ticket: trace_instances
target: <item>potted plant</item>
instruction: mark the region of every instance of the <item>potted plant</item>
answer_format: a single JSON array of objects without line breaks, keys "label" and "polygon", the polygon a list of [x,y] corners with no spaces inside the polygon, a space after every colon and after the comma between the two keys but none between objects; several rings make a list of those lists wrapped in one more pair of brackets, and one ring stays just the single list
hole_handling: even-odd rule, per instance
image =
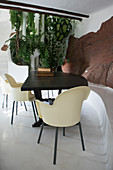
[{"label": "potted plant", "polygon": [[[40,57],[40,66],[42,67],[46,67],[57,68],[57,67],[62,65],[64,61],[66,49],[66,41],[72,28],[71,20],[53,16],[47,15],[45,15],[45,21],[44,19],[45,28],[44,33],[40,33],[42,23],[41,25],[40,21],[39,29],[39,35],[36,34],[35,24],[34,19],[34,14],[32,13],[28,13],[27,19],[26,32],[26,37],[22,35],[21,25],[22,27],[23,16],[22,12],[17,11],[13,11],[11,10],[10,12],[12,27],[15,28],[15,34],[14,36],[10,38],[10,48],[12,59],[16,64],[26,64],[30,66],[31,61],[30,60],[31,54],[32,56],[34,52],[37,48],[40,54],[39,59]],[[41,36],[44,35],[44,41],[41,41]]]},{"label": "potted plant", "polygon": [[61,66],[62,71],[65,73],[70,73],[71,69],[71,62],[70,64],[69,59],[65,59],[62,65]]}]

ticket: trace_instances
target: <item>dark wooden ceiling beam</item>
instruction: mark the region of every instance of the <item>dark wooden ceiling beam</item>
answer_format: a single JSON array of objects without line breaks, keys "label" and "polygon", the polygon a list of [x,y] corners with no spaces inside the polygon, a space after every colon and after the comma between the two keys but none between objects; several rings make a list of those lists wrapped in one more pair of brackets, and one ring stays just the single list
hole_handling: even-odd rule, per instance
[{"label": "dark wooden ceiling beam", "polygon": [[1,3],[12,5],[24,7],[27,8],[25,7],[29,8],[33,8],[42,10],[46,11],[45,10],[47,11],[61,13],[70,15],[75,16],[88,18],[89,16],[90,15],[80,14],[82,13],[77,13],[70,11],[69,11],[58,9],[47,7],[36,5],[29,4],[17,2],[5,0],[0,0]]},{"label": "dark wooden ceiling beam", "polygon": [[17,7],[13,6],[3,5],[0,4],[0,8],[4,9],[15,10],[29,12],[35,13],[46,14],[54,16],[56,16],[64,18],[68,18],[77,20],[82,21],[82,18],[80,18],[72,16],[66,15],[62,15],[58,13],[45,12],[45,11],[34,10],[23,8],[16,6]]}]

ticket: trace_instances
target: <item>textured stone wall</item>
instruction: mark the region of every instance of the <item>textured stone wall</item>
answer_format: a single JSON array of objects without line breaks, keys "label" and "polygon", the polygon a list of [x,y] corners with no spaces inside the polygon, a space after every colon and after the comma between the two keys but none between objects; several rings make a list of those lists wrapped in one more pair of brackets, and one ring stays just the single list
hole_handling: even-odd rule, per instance
[{"label": "textured stone wall", "polygon": [[72,36],[70,36],[67,52],[66,57],[67,58],[69,59],[71,66],[70,72],[75,74],[79,74],[84,76],[85,77],[91,82],[98,84],[102,84],[113,88],[113,17],[107,21],[102,24],[100,30],[99,29],[96,33],[92,32],[89,33],[85,35],[80,38],[76,38]]}]

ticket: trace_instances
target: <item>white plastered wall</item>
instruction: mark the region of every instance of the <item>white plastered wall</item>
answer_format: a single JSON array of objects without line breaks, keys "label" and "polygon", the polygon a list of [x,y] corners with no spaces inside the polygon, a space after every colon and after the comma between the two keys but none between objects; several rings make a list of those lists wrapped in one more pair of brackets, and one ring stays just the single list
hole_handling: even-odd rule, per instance
[{"label": "white plastered wall", "polygon": [[1,51],[1,47],[4,45],[5,41],[9,39],[9,36],[11,32],[11,26],[10,21],[9,10],[1,9],[0,10],[0,74],[4,74],[4,73],[8,72],[8,61],[9,57],[8,55],[8,51]]},{"label": "white plastered wall", "polygon": [[[98,31],[102,23],[109,19],[112,15],[113,17],[113,6],[110,6],[105,9],[98,12],[94,13],[87,19],[83,19],[83,21],[77,25],[75,32],[75,37],[81,37],[81,36],[86,34],[90,32],[94,32]],[[4,45],[5,40],[7,40],[8,39],[11,32],[11,26],[10,21],[9,10],[0,9],[0,49]],[[0,50],[0,70],[0,74],[5,74],[3,73],[9,72],[8,69],[9,53],[6,51],[2,51]],[[11,65],[10,67],[10,71],[14,73],[14,72]],[[16,72],[19,73],[19,77],[20,77],[18,81],[20,81],[20,80],[22,77],[18,71]],[[14,76],[17,77],[17,74]]]},{"label": "white plastered wall", "polygon": [[16,81],[20,82],[24,82],[26,79],[28,75],[28,66],[19,66],[13,63],[11,60],[9,49],[6,51],[2,51],[1,48],[4,44],[6,40],[8,40],[11,33],[12,32],[10,20],[9,10],[1,9],[0,10],[0,74],[3,74],[8,73],[13,76],[16,80]]},{"label": "white plastered wall", "polygon": [[109,6],[111,7],[108,7],[102,10],[92,14],[90,16],[88,19],[83,19],[83,21],[78,24],[77,25],[75,32],[75,37],[79,37],[78,38],[90,32],[97,32],[99,30],[102,23],[111,18],[112,15],[113,17],[113,6]]}]

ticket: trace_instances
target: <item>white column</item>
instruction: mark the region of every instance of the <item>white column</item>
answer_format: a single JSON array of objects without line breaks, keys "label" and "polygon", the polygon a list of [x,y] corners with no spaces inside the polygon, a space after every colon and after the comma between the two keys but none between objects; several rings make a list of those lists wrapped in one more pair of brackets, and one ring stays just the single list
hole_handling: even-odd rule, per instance
[{"label": "white column", "polygon": [[[45,31],[44,26],[45,25],[44,20],[44,14],[42,14],[42,29],[41,33],[43,33]],[[41,38],[41,41],[44,41],[44,34]]]},{"label": "white column", "polygon": [[23,12],[23,24],[22,33],[25,37],[26,35],[26,22],[27,12]]},{"label": "white column", "polygon": [[37,29],[37,33],[39,36],[39,14],[37,12],[35,15],[35,28]]},{"label": "white column", "polygon": [[[38,68],[39,62],[39,56],[40,54],[37,49],[36,49],[33,56],[31,56],[31,70],[35,70],[37,68]],[[35,15],[35,27],[37,31],[37,35],[39,35],[39,15],[37,12]],[[43,22],[43,21],[42,20],[42,22]],[[36,67],[36,68],[35,68],[35,67]]]}]

